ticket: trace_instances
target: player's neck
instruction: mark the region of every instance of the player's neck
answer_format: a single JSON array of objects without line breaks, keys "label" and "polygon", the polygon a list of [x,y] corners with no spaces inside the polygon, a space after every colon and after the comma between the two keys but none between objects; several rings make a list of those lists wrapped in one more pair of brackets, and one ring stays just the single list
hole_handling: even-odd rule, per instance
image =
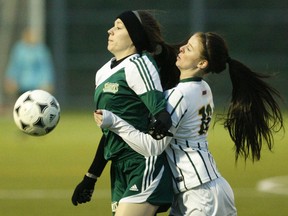
[{"label": "player's neck", "polygon": [[204,74],[204,71],[202,70],[181,70],[180,76],[180,80],[191,78],[195,77],[199,77],[203,78]]}]

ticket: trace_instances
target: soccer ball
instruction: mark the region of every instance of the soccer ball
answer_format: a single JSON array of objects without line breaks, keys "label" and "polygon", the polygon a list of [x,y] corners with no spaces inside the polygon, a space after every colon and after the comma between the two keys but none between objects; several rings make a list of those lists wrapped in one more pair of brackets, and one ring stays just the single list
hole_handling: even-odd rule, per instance
[{"label": "soccer ball", "polygon": [[51,132],[57,125],[59,121],[60,117],[60,107],[58,101],[49,93],[43,90],[32,90],[24,93],[18,98],[14,106],[13,113],[13,117],[16,124],[19,129],[25,133],[34,136],[40,136],[45,135]]}]

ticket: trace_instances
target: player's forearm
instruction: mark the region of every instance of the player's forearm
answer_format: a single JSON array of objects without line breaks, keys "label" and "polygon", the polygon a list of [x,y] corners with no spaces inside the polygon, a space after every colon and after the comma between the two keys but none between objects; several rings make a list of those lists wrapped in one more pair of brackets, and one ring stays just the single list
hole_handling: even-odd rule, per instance
[{"label": "player's forearm", "polygon": [[132,149],[141,154],[144,156],[153,156],[161,154],[165,149],[171,140],[173,138],[169,137],[166,137],[160,140],[156,140],[152,138],[149,134],[144,133],[136,129],[131,125],[111,112],[110,111],[102,110],[103,114],[103,120],[102,125],[99,126],[102,128],[107,128],[121,137]]},{"label": "player's forearm", "polygon": [[102,136],[98,146],[94,159],[88,171],[89,173],[93,174],[98,177],[100,177],[107,163],[107,161],[104,157],[104,149],[105,137],[103,134]]}]

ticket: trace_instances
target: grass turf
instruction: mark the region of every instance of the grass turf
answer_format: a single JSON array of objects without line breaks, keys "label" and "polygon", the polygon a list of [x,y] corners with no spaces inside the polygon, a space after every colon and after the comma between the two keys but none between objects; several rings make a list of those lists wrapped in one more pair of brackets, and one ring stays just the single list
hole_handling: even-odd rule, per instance
[{"label": "grass turf", "polygon": [[[96,185],[92,202],[74,207],[70,201],[74,188],[81,180],[88,168],[94,156],[101,133],[99,129],[94,122],[92,114],[87,111],[75,112],[62,111],[59,125],[51,134],[41,137],[32,137],[22,133],[16,127],[11,116],[0,116],[0,168],[1,172],[0,185],[0,208],[1,216],[22,216],[39,215],[43,216],[60,215],[74,216],[107,215],[111,215],[110,206],[109,168],[107,167]],[[241,158],[236,165],[234,159],[233,145],[227,133],[219,123],[214,128],[210,129],[209,136],[210,150],[213,154],[218,165],[219,170],[231,185],[234,191],[239,216],[271,216],[279,216],[286,215],[288,211],[288,175],[286,162],[288,151],[287,143],[288,139],[283,133],[276,136],[274,150],[271,154],[264,146],[262,160],[253,164],[250,160],[245,163]],[[286,180],[279,185],[281,194],[268,193],[257,190],[257,186],[261,180],[277,176],[286,176]],[[164,212],[158,216],[164,216],[169,214]]]}]

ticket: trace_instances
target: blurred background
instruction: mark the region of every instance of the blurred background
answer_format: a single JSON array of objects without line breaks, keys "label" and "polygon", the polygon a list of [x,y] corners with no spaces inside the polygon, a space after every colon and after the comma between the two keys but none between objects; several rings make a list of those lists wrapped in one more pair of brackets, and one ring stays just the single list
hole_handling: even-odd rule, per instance
[{"label": "blurred background", "polygon": [[[39,215],[43,216],[60,215],[111,215],[110,199],[109,168],[106,169],[97,183],[92,202],[74,208],[70,200],[75,186],[80,182],[91,163],[94,156],[96,147],[101,136],[101,131],[96,127],[92,116],[95,72],[113,56],[106,50],[107,42],[107,31],[112,25],[116,16],[124,10],[143,9],[154,9],[158,11],[156,17],[162,25],[166,41],[176,43],[183,40],[195,31],[214,31],[224,36],[228,44],[231,56],[250,66],[253,70],[276,76],[268,81],[280,91],[284,99],[283,114],[287,120],[288,42],[288,7],[287,0],[275,0],[271,1],[253,0],[232,1],[228,0],[147,0],[143,1],[117,0],[0,0],[0,216],[23,216]],[[210,148],[221,172],[233,188],[239,216],[286,216],[288,211],[287,170],[287,135],[281,133],[275,137],[275,147],[272,154],[264,147],[262,160],[258,163],[240,161],[236,165],[234,159],[233,143],[221,124],[216,124],[215,128],[211,127],[209,138]],[[39,77],[38,83],[51,79],[51,85],[44,87],[51,90],[61,105],[61,120],[55,131],[45,137],[33,137],[20,133],[13,122],[12,110],[17,94],[11,97],[11,93],[15,85],[6,86],[7,70],[14,49],[26,29],[33,29],[33,35],[38,37],[25,37],[31,43],[37,41],[48,60],[46,65],[54,74],[53,78]],[[207,78],[214,94],[216,108],[223,109],[229,101],[231,87],[227,71],[217,75],[211,75]],[[27,49],[20,59],[31,61],[34,54],[28,55]],[[46,63],[37,64],[36,71]],[[285,121],[287,134],[287,121]]]},{"label": "blurred background", "polygon": [[[253,70],[276,75],[270,82],[280,91],[285,98],[287,93],[288,67],[288,5],[286,0],[263,1],[259,0],[252,1],[248,0],[238,1],[222,0],[218,1],[208,0],[183,0],[179,1],[167,0],[153,0],[137,1],[123,0],[119,1],[111,0],[28,0],[0,0],[0,45],[1,49],[0,58],[0,106],[3,111],[9,101],[7,94],[3,89],[5,73],[12,47],[19,38],[24,28],[31,27],[36,31],[40,40],[50,48],[55,70],[54,93],[62,106],[69,108],[93,109],[94,77],[96,72],[112,55],[106,50],[107,40],[107,30],[111,27],[115,17],[124,10],[131,9],[158,9],[157,18],[163,26],[163,32],[167,41],[173,43],[181,41],[195,31],[213,31],[217,32],[226,38],[230,51],[230,55],[249,65]],[[229,77],[225,72],[219,76],[215,75],[208,78],[215,95],[216,106],[229,98]]]}]

